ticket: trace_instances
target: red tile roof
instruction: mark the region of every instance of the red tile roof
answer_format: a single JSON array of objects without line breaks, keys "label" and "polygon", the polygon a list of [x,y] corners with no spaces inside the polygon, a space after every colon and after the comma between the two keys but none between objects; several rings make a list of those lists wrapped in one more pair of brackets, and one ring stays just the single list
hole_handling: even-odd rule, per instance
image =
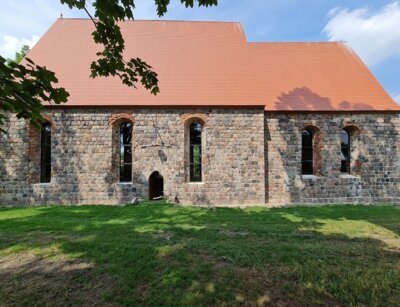
[{"label": "red tile roof", "polygon": [[90,64],[99,48],[92,40],[93,23],[87,19],[58,19],[32,50],[28,56],[38,64],[43,65],[56,72],[60,85],[66,88],[71,95],[67,104],[69,106],[235,106],[264,106],[267,111],[291,110],[295,111],[376,110],[400,110],[400,106],[393,101],[353,51],[342,43],[248,43],[240,23],[218,22],[148,21],[127,21],[120,24],[126,43],[126,57],[140,57],[153,67],[159,76],[160,94],[154,96],[140,86],[136,89],[127,87],[117,78],[90,78]]}]

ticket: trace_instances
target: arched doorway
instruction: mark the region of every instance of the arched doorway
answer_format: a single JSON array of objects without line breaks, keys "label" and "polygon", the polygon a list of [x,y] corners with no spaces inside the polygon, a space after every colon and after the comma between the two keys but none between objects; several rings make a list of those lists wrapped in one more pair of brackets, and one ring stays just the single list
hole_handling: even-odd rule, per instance
[{"label": "arched doorway", "polygon": [[157,199],[161,198],[164,194],[164,183],[163,178],[159,172],[155,171],[150,175],[149,180],[149,198],[150,200]]}]

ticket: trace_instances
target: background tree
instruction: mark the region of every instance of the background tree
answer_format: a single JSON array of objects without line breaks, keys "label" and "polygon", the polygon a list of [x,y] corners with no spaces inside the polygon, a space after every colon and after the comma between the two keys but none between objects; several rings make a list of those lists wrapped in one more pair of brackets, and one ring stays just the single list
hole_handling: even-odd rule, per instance
[{"label": "background tree", "polygon": [[30,50],[30,47],[27,45],[23,45],[20,51],[15,53],[15,58],[13,59],[8,59],[7,62],[9,63],[14,62],[18,64],[22,61]]},{"label": "background tree", "polygon": [[[139,58],[124,59],[123,54],[125,43],[118,22],[135,19],[133,13],[135,6],[134,0],[58,0],[63,4],[68,5],[70,9],[84,10],[94,23],[94,29],[92,35],[95,42],[103,46],[103,50],[97,53],[97,59],[91,63],[90,68],[91,72],[90,77],[95,78],[101,76],[118,76],[125,85],[135,87],[139,82],[154,95],[159,92],[157,73],[153,71],[151,66]],[[0,130],[4,124],[5,112],[15,113],[18,118],[30,119],[33,124],[37,126],[43,121],[41,114],[44,102],[59,104],[66,102],[69,95],[66,89],[54,87],[58,82],[54,72],[36,64],[27,57],[23,66],[17,61],[7,63],[7,60],[0,56]],[[180,0],[183,5],[193,8],[195,4],[199,6],[208,6],[217,5],[218,0]],[[158,16],[163,16],[167,11],[171,0],[154,0]],[[88,7],[89,2],[94,10],[94,17],[90,13]]]}]

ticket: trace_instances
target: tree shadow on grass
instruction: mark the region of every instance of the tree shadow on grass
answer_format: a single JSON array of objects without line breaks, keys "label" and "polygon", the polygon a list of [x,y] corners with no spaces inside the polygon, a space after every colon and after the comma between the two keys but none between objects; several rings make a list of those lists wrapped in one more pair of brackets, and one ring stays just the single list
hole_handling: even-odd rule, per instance
[{"label": "tree shadow on grass", "polygon": [[[325,231],[326,224],[344,221],[364,221],[398,234],[394,216],[399,210],[393,207],[354,207],[344,206],[309,208],[300,207],[281,209],[217,209],[183,208],[157,203],[122,208],[94,206],[72,207],[54,207],[0,210],[0,252],[1,278],[6,284],[0,291],[0,296],[6,304],[18,300],[22,303],[34,302],[38,304],[58,305],[74,303],[94,304],[151,305],[208,305],[212,304],[245,305],[269,304],[276,305],[372,304],[391,305],[398,301],[400,270],[398,265],[400,258],[399,250],[391,249],[379,238],[353,235],[351,228],[339,233]],[[62,296],[55,290],[58,283],[66,294]],[[19,261],[27,255],[33,255],[31,261]],[[71,263],[75,270],[67,271],[65,263]],[[50,291],[56,296],[44,295]],[[22,293],[18,298],[14,293]]]}]

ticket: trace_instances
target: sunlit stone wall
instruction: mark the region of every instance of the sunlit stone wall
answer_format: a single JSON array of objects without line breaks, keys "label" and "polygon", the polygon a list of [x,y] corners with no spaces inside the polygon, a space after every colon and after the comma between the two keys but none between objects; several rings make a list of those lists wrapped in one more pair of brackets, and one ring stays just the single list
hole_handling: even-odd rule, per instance
[{"label": "sunlit stone wall", "polygon": [[[400,116],[392,113],[266,113],[261,109],[82,109],[58,108],[47,111],[45,115],[52,125],[52,180],[46,184],[39,183],[40,163],[40,134],[24,120],[18,120],[13,116],[6,121],[7,135],[0,134],[0,205],[73,204],[124,204],[137,197],[146,199],[149,194],[149,177],[156,170],[164,177],[164,192],[169,199],[184,204],[228,205],[253,205],[276,206],[291,204],[368,203],[400,203]],[[133,122],[133,169],[132,182],[119,184],[118,125],[125,120]],[[189,183],[188,124],[194,120],[204,123],[202,144],[203,160],[203,183]],[[301,133],[304,126],[314,131],[314,174],[303,176],[301,172]],[[351,131],[351,174],[341,174],[340,169],[340,131],[346,127]]]},{"label": "sunlit stone wall", "polygon": [[[0,135],[0,205],[51,204],[121,204],[129,202],[135,197],[148,198],[148,177],[156,170],[164,177],[164,193],[170,199],[185,204],[229,205],[244,204],[265,204],[264,123],[264,111],[259,109],[146,109],[52,109],[44,115],[52,124],[52,178],[50,183],[39,183],[38,178],[40,159],[39,133],[34,133],[27,122],[11,117],[7,125],[8,135]],[[188,144],[187,122],[193,119],[204,121],[202,148],[203,156],[203,183],[189,183]],[[125,118],[133,122],[133,174],[131,183],[119,183],[118,135],[118,126]]]}]

